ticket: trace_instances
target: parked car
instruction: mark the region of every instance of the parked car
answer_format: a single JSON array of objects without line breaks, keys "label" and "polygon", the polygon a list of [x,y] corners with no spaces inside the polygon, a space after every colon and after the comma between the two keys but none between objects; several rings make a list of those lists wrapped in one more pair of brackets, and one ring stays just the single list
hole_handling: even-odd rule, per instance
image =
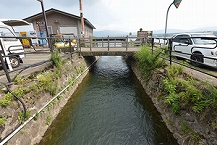
[{"label": "parked car", "polygon": [[54,39],[55,43],[54,41],[54,47],[58,49],[67,48],[69,48],[70,46],[69,40],[71,40],[71,47],[72,47],[75,48],[77,43],[75,39],[75,35],[73,34],[56,34],[52,37],[56,38]]},{"label": "parked car", "polygon": [[[59,49],[63,48],[67,48],[70,47],[70,45],[68,41],[59,41],[61,42],[56,42],[54,45],[55,47]],[[74,40],[71,41],[71,47],[75,47],[76,45],[76,40],[72,39]]]},{"label": "parked car", "polygon": [[212,67],[216,67],[217,69],[217,38],[214,34],[210,33],[184,33],[182,34],[177,34],[172,37],[172,56],[179,58],[191,60],[191,63],[195,66],[207,65]]}]

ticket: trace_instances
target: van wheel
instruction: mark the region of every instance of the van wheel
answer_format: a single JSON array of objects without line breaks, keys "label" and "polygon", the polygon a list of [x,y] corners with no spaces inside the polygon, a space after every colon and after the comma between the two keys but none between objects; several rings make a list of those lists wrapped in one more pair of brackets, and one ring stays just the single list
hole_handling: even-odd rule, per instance
[{"label": "van wheel", "polygon": [[20,66],[20,59],[19,58],[15,56],[12,56],[9,58],[12,68],[16,68]]},{"label": "van wheel", "polygon": [[197,67],[201,66],[204,61],[204,56],[200,53],[196,52],[198,53],[193,53],[191,56],[191,60],[194,60],[192,61],[191,62],[192,65]]}]

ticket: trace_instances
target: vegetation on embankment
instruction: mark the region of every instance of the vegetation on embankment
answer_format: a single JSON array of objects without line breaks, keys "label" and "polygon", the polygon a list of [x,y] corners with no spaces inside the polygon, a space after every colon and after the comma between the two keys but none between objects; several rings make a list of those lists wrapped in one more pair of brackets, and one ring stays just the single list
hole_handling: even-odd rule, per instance
[{"label": "vegetation on embankment", "polygon": [[[90,63],[94,62],[96,59],[91,58],[89,59],[85,59],[77,54],[73,54],[71,59],[65,59],[64,61],[57,50],[56,52],[52,53],[51,58],[52,65],[47,67],[46,69],[41,72],[37,72],[33,74],[28,77],[17,77],[11,89],[13,93],[6,91],[1,91],[0,96],[0,126],[1,140],[5,137],[16,128],[33,117],[33,119],[28,123],[26,127],[19,132],[16,136],[9,140],[8,144],[20,144],[27,145],[34,144],[38,143],[41,139],[46,130],[59,112],[60,112],[62,108],[81,82],[85,75],[81,75]],[[22,106],[13,96],[14,95],[22,99],[25,104],[27,109],[25,118]],[[85,72],[86,75],[89,72]]]},{"label": "vegetation on embankment", "polygon": [[146,46],[143,46],[140,51],[136,52],[135,57],[137,64],[134,65],[141,70],[141,73],[136,72],[139,79],[143,81],[143,86],[147,93],[152,99],[156,107],[161,114],[163,119],[180,144],[217,144],[217,89],[208,83],[200,81],[195,78],[191,77],[183,71],[185,68],[179,65],[173,64],[172,66],[168,66],[166,62],[159,56],[162,56],[164,51],[163,49],[157,49],[152,52],[150,47]]}]

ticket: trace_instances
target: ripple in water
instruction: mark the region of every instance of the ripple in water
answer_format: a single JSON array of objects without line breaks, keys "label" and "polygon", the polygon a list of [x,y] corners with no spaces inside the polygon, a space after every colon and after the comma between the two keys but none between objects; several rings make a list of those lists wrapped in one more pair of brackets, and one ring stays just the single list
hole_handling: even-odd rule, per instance
[{"label": "ripple in water", "polygon": [[40,144],[65,145],[160,145],[176,145],[177,143],[162,122],[162,120],[149,98],[134,75],[128,67],[122,57],[101,57],[89,74],[82,83],[64,108],[61,113],[51,126]]}]

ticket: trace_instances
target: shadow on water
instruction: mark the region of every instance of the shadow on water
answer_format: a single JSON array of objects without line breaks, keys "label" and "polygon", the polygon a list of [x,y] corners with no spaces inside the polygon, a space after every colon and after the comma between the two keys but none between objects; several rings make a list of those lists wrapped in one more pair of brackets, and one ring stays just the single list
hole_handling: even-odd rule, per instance
[{"label": "shadow on water", "polygon": [[51,144],[54,145],[174,145],[178,144],[164,124],[159,114],[148,96],[135,76],[126,64],[122,57],[101,57],[94,67],[90,71],[90,72],[68,102],[49,129],[40,144],[45,145]]}]

